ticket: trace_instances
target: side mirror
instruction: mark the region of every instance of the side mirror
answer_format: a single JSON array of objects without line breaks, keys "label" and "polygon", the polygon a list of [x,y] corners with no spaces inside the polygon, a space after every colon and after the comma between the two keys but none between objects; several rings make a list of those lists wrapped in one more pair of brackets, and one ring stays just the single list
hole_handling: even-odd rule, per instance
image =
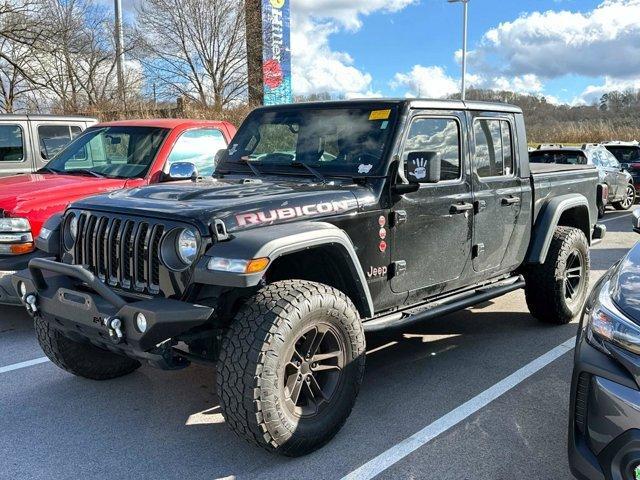
[{"label": "side mirror", "polygon": [[405,166],[405,176],[410,183],[439,183],[441,175],[441,163],[439,153],[431,151],[424,151],[422,152],[413,152],[409,153]]},{"label": "side mirror", "polygon": [[227,158],[228,154],[228,149],[224,148],[225,149],[220,149],[216,154],[214,158],[214,166],[218,166],[223,160]]},{"label": "side mirror", "polygon": [[633,229],[635,232],[640,234],[640,209],[634,209],[632,217]]},{"label": "side mirror", "polygon": [[177,162],[172,164],[168,176],[170,180],[179,180],[190,179],[198,176],[198,172],[197,168],[194,163],[188,162]]}]

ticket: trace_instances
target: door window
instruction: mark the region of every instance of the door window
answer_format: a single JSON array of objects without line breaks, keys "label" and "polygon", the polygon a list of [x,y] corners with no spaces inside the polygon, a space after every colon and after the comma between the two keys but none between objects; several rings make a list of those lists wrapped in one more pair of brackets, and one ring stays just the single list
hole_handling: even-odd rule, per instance
[{"label": "door window", "polygon": [[460,139],[460,132],[458,122],[452,119],[434,118],[417,118],[412,123],[405,144],[402,159],[406,162],[409,154],[413,152],[434,152],[438,154],[441,160],[441,181],[460,179],[461,170]]},{"label": "door window", "polygon": [[81,133],[81,128],[77,126],[65,125],[40,125],[38,128],[38,133],[40,150],[40,154],[43,159],[47,160],[52,158],[60,152],[67,144]]},{"label": "door window", "polygon": [[196,166],[199,175],[205,176],[209,176],[213,174],[215,167],[215,156],[218,151],[227,147],[226,141],[221,131],[217,129],[209,128],[190,130],[183,133],[176,142],[168,158],[166,170],[168,172],[172,164],[178,162],[188,162],[192,163]]},{"label": "door window", "polygon": [[22,128],[18,125],[0,125],[0,162],[20,162],[24,160],[24,150],[23,133]]},{"label": "door window", "polygon": [[514,170],[513,165],[513,142],[509,122],[501,120],[491,119],[479,119],[474,122],[474,132],[476,145],[475,156],[475,166],[479,177],[509,176],[513,174]]}]

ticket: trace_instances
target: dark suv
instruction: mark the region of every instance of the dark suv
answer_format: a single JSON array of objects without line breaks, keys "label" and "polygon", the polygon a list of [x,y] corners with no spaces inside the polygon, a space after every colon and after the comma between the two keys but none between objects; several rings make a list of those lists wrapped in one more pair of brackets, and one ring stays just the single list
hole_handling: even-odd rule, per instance
[{"label": "dark suv", "polygon": [[116,192],[75,202],[64,215],[51,220],[38,239],[38,246],[54,259],[34,259],[12,282],[33,318],[41,347],[55,364],[73,374],[94,379],[108,379],[132,373],[143,362],[167,369],[183,368],[193,361],[217,363],[218,394],[227,425],[239,435],[268,450],[288,455],[302,455],[321,447],[335,435],[349,416],[363,379],[366,354],[365,332],[402,327],[477,304],[524,287],[530,311],[541,321],[564,325],[581,312],[587,293],[590,265],[589,246],[603,238],[605,228],[596,224],[597,171],[591,166],[529,165],[523,112],[515,106],[474,102],[414,100],[375,100],[287,105],[257,109],[249,115],[220,159],[214,177]]}]

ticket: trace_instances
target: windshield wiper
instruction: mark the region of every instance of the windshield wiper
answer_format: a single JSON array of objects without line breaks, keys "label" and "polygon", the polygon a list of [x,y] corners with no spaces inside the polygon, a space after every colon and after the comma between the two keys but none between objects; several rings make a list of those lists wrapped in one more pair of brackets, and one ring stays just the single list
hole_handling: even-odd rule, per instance
[{"label": "windshield wiper", "polygon": [[97,178],[105,178],[106,176],[97,172],[93,171],[89,169],[76,169],[72,170],[66,171],[63,173],[70,174],[74,174],[91,175]]},{"label": "windshield wiper", "polygon": [[295,167],[297,166],[301,166],[305,168],[312,174],[320,181],[323,183],[326,183],[326,180],[324,176],[314,168],[307,164],[303,162],[297,161],[295,161],[290,164]]},{"label": "windshield wiper", "polygon": [[250,159],[249,157],[244,156],[239,159],[243,162],[248,166],[256,177],[260,177],[262,176],[260,171],[253,163]]},{"label": "windshield wiper", "polygon": [[37,172],[37,173],[46,172],[56,174],[62,173],[60,171],[47,167],[41,167]]}]

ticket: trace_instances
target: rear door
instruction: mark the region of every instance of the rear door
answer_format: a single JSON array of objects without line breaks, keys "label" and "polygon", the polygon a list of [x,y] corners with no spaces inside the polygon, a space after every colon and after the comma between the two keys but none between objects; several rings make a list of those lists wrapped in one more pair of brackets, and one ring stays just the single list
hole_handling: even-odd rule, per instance
[{"label": "rear door", "polygon": [[28,173],[32,171],[32,155],[31,146],[29,142],[28,122],[26,120],[22,121],[16,121],[8,120],[0,122],[0,176],[8,176],[23,173]]},{"label": "rear door", "polygon": [[473,177],[473,194],[475,211],[473,233],[473,267],[476,272],[506,269],[516,256],[520,242],[512,241],[522,209],[522,184],[530,179],[520,179],[517,169],[515,141],[515,120],[512,114],[474,113],[472,129],[474,138],[474,148],[472,157]]},{"label": "rear door", "polygon": [[393,208],[394,221],[392,251],[392,258],[396,272],[391,281],[392,290],[397,293],[422,290],[429,287],[440,286],[443,291],[447,288],[446,284],[461,277],[470,258],[472,217],[471,186],[468,174],[465,170],[468,149],[463,140],[467,124],[465,113],[430,111],[417,113],[413,118],[404,141],[401,157],[403,165],[410,152],[431,152],[441,158],[441,181],[435,184],[421,184],[418,191],[402,195]]},{"label": "rear door", "polygon": [[39,169],[45,165],[70,142],[78,136],[85,129],[85,122],[58,122],[32,121],[31,129],[34,141],[35,159],[35,169]]}]

